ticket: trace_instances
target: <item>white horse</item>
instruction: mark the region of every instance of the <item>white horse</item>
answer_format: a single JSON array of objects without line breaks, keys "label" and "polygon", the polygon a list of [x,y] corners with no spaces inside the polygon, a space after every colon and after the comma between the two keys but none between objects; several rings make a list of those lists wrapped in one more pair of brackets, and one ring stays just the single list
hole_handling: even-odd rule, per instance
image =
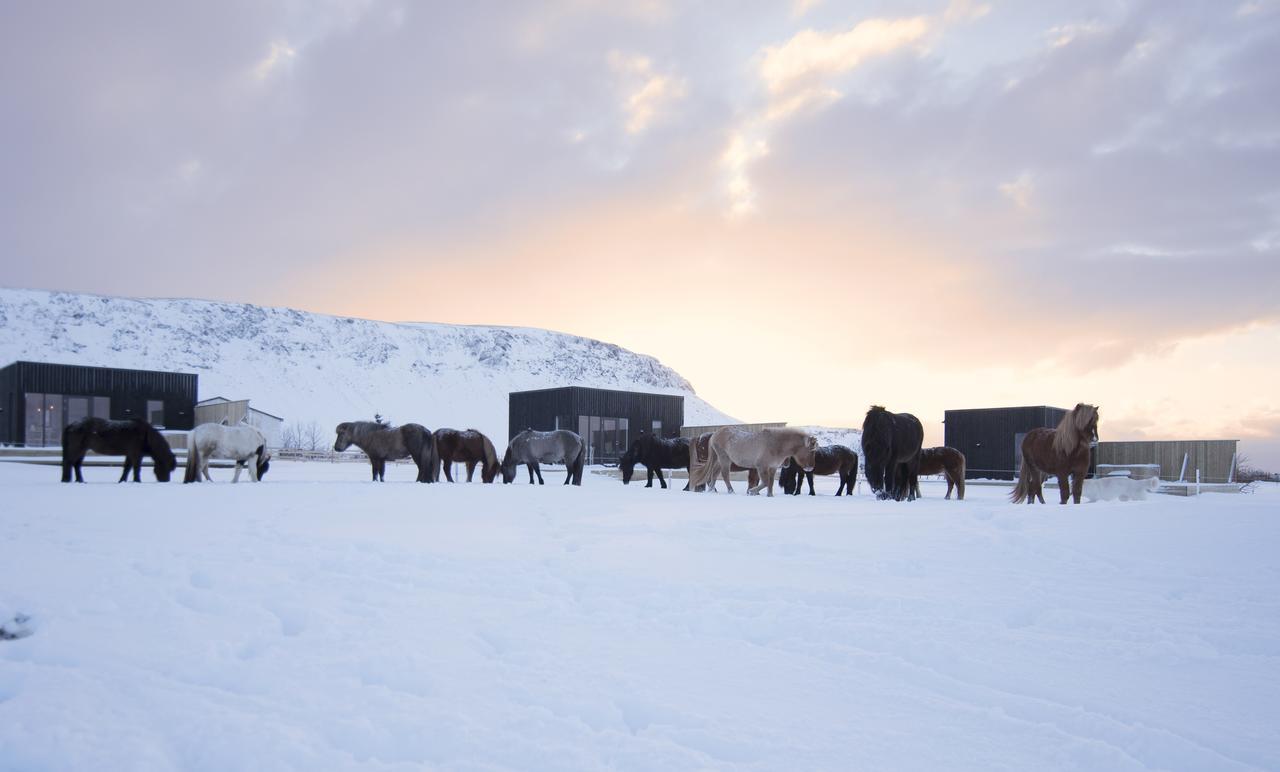
[{"label": "white horse", "polygon": [[209,458],[233,459],[236,463],[233,483],[238,481],[241,469],[247,463],[249,478],[254,481],[260,481],[267,471],[271,455],[265,448],[266,439],[262,432],[255,427],[244,423],[234,426],[211,423],[196,426],[188,436],[188,453],[184,483],[199,482],[203,479],[212,482],[208,472]]}]

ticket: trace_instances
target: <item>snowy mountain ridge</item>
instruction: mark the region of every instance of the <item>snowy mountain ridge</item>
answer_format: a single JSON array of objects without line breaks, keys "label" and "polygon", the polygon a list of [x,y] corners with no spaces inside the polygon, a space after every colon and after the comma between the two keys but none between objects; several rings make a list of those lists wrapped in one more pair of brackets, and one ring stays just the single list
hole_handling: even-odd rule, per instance
[{"label": "snowy mountain ridge", "polygon": [[585,386],[685,395],[686,423],[703,424],[733,421],[698,397],[687,380],[655,358],[597,340],[534,328],[426,323],[394,323],[305,312],[293,309],[190,299],[144,299],[34,290],[0,288],[0,365],[21,360],[197,373],[200,397],[250,398],[254,407],[283,417],[289,422],[315,420],[324,428],[343,420],[368,419],[378,412],[396,423],[414,421],[432,426],[476,427],[502,442],[507,437],[507,394],[512,391],[563,386]]}]

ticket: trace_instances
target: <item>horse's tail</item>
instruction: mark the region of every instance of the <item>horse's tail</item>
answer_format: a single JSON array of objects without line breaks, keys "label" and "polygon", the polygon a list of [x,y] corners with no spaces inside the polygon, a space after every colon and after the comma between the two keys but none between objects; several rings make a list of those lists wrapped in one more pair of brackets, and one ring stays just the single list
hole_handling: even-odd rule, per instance
[{"label": "horse's tail", "polygon": [[[184,484],[196,482],[200,482],[198,441],[197,443],[194,431],[187,434],[187,440],[188,450],[184,478]],[[237,468],[237,475],[240,473]]]},{"label": "horse's tail", "polygon": [[439,457],[434,433],[424,428],[415,427],[415,431],[409,432],[405,440],[411,455],[419,468],[418,482],[429,483],[437,481],[439,474]]},{"label": "horse's tail", "polygon": [[586,455],[586,446],[585,442],[580,442],[580,447],[577,456],[572,465],[572,484],[579,486],[582,484]]},{"label": "horse's tail", "polygon": [[[70,425],[63,428],[62,435],[62,482],[71,482],[73,462],[79,443],[79,438],[77,433],[72,431]],[[75,442],[75,447],[71,444]]]},{"label": "horse's tail", "polygon": [[955,482],[957,490],[957,500],[963,500],[965,491],[965,482],[967,475],[967,459],[961,453],[958,473]]},{"label": "horse's tail", "polygon": [[1021,465],[1019,477],[1010,498],[1012,503],[1019,504],[1027,500],[1031,490],[1031,476],[1037,474],[1024,453]]},{"label": "horse's tail", "polygon": [[717,461],[714,449],[709,441],[706,461],[699,461],[696,445],[691,442],[689,481],[689,490],[694,490],[709,483],[714,480],[717,470]]}]

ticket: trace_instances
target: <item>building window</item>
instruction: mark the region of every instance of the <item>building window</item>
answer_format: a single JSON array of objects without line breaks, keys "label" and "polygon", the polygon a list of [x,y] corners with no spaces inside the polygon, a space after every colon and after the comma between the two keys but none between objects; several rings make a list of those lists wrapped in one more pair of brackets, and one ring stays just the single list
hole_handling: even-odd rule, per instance
[{"label": "building window", "polygon": [[158,427],[163,427],[165,422],[164,417],[164,405],[163,401],[157,400],[147,400],[146,413],[148,422]]},{"label": "building window", "polygon": [[624,418],[592,416],[579,416],[578,421],[579,433],[587,447],[587,463],[592,464],[607,461],[616,461],[626,449],[629,437],[629,420]]},{"label": "building window", "polygon": [[651,429],[653,436],[658,437],[662,437],[663,425],[661,420],[653,420],[651,425]]}]

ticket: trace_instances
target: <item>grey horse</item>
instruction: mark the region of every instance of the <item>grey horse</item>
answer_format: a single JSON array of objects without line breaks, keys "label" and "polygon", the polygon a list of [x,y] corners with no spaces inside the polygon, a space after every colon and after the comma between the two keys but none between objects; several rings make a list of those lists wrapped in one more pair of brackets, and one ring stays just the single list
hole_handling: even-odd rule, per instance
[{"label": "grey horse", "polygon": [[544,484],[539,463],[565,463],[567,472],[564,484],[581,485],[585,458],[585,444],[579,434],[566,430],[557,430],[548,432],[525,429],[512,439],[504,455],[501,465],[503,483],[511,483],[515,477],[518,464],[524,464],[528,467],[531,485],[536,474],[538,484]]},{"label": "grey horse", "polygon": [[412,458],[418,469],[417,482],[430,483],[436,481],[438,461],[435,438],[431,431],[419,424],[411,423],[398,427],[370,421],[356,421],[337,424],[334,451],[341,452],[353,444],[365,452],[371,461],[373,482],[384,481],[386,461],[408,457]]}]

